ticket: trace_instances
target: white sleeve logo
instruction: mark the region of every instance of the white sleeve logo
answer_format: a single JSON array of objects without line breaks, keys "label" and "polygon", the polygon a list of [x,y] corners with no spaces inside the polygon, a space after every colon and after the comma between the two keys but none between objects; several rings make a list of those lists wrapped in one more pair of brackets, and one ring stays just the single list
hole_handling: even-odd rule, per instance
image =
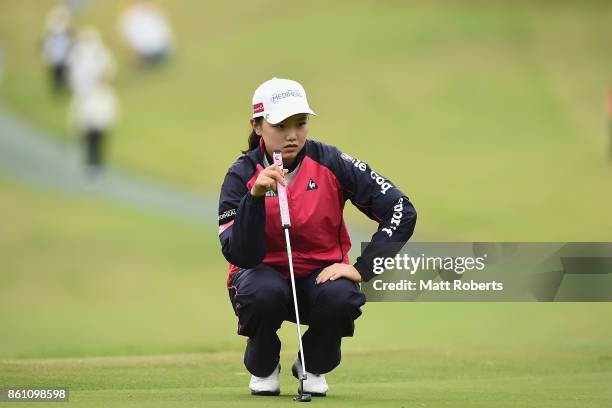
[{"label": "white sleeve logo", "polygon": [[354,167],[358,168],[359,170],[364,171],[366,170],[367,165],[361,161],[352,157],[345,153],[342,153],[341,156],[342,159],[354,165]]},{"label": "white sleeve logo", "polygon": [[[381,187],[381,194],[385,194],[389,189],[394,186],[387,180],[371,169],[370,173],[370,177]],[[365,172],[368,166],[363,162],[357,159],[356,159],[345,153],[341,153],[341,158],[346,161],[349,162],[356,168],[363,172]]]},{"label": "white sleeve logo", "polygon": [[226,218],[237,215],[236,214],[236,209],[231,209],[227,210],[218,216],[218,220],[219,222],[225,219]]},{"label": "white sleeve logo", "polygon": [[393,185],[383,177],[379,175],[374,171],[372,170],[370,174],[371,178],[381,187],[381,194],[386,194],[386,193],[389,189],[393,187]]},{"label": "white sleeve logo", "polygon": [[399,227],[401,220],[403,216],[403,198],[400,198],[397,203],[393,208],[394,212],[392,218],[390,222],[390,226],[382,229],[382,231],[386,232],[389,237],[392,237],[394,231]]}]

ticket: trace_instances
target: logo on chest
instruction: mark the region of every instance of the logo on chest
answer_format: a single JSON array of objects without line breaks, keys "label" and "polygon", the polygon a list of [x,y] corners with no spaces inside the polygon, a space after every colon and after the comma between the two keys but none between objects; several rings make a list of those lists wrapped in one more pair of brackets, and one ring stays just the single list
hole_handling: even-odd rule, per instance
[{"label": "logo on chest", "polygon": [[309,179],[307,186],[306,191],[314,190],[318,189],[318,186],[313,179]]},{"label": "logo on chest", "polygon": [[[315,181],[311,178],[308,182],[306,187],[306,191],[317,190],[318,186]],[[278,197],[277,192],[273,191],[274,190],[270,190],[265,193],[265,197]]]}]

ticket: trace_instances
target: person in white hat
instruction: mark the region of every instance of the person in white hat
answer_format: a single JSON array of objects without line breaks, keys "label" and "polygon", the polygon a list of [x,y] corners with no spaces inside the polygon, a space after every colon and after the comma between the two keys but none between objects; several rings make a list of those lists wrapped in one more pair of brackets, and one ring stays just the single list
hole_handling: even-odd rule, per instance
[{"label": "person in white hat", "polygon": [[169,56],[171,51],[173,40],[173,35],[169,21],[162,11],[152,1],[133,1],[131,5],[123,12],[120,18],[120,31],[123,37],[138,58],[138,63],[144,66],[155,65],[164,62]]},{"label": "person in white hat", "polygon": [[[407,241],[413,233],[416,221],[416,212],[408,197],[386,178],[373,170],[365,163],[346,154],[334,147],[308,138],[310,117],[315,114],[308,102],[305,90],[297,81],[274,78],[260,85],[255,91],[252,102],[251,133],[248,140],[248,148],[229,168],[221,188],[219,207],[219,236],[223,254],[230,264],[227,285],[231,302],[238,319],[238,334],[248,337],[244,360],[247,370],[252,374],[249,388],[254,395],[278,395],[280,391],[279,377],[281,344],[276,332],[284,321],[295,321],[288,269],[287,249],[280,221],[276,183],[285,183],[291,220],[290,230],[299,314],[303,323],[309,327],[302,337],[307,377],[302,391],[315,396],[326,396],[329,387],[324,376],[341,363],[341,338],[354,334],[354,320],[360,316],[365,299],[357,283],[374,277],[372,264],[375,257],[394,256],[400,246],[388,245],[390,249],[381,251],[381,245]],[[350,200],[361,211],[380,225],[354,265],[349,263],[348,254],[351,243],[343,218],[345,200]],[[271,155],[274,150],[281,150],[285,173],[272,163]],[[301,378],[302,368],[299,354],[291,366],[295,378]]]},{"label": "person in white hat", "polygon": [[70,9],[64,4],[57,4],[51,10],[47,16],[44,28],[42,46],[42,53],[43,59],[49,70],[51,76],[53,90],[57,92],[65,89],[67,84],[68,68],[68,57],[75,40],[74,31],[72,25],[72,14]]}]

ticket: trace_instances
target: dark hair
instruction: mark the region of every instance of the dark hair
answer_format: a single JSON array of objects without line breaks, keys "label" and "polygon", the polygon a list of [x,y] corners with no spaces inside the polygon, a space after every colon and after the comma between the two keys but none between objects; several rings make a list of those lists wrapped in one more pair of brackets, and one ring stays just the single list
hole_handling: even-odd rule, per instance
[{"label": "dark hair", "polygon": [[[257,135],[257,134],[253,128],[248,138],[248,149],[241,152],[245,154],[249,151],[254,149],[258,147],[261,136]],[[263,121],[263,117],[259,116],[261,117],[258,117],[254,118],[256,125],[261,125],[262,121]]]}]

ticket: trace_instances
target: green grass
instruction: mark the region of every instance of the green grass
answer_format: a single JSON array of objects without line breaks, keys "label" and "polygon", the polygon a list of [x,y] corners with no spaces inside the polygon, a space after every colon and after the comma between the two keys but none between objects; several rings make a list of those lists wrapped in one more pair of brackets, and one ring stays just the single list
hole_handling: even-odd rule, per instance
[{"label": "green grass", "polygon": [[[288,403],[296,385],[288,371],[296,350],[294,325],[285,323],[279,332],[283,343],[283,398],[252,398],[247,391],[248,376],[242,364],[243,338],[235,334],[235,319],[224,289],[226,266],[218,251],[214,226],[197,226],[127,206],[110,205],[82,197],[66,197],[30,190],[5,181],[1,182],[0,212],[5,215],[0,235],[2,254],[2,284],[0,288],[0,385],[6,387],[69,386],[72,404],[79,406],[196,406],[265,406]],[[315,403],[336,406],[462,406],[605,407],[612,401],[608,385],[612,377],[612,307],[605,303],[372,303],[365,306],[354,337],[343,340],[343,364],[328,376],[332,389],[329,398]]]},{"label": "green grass", "polygon": [[[442,407],[466,406],[475,407],[497,406],[502,407],[608,407],[612,400],[609,384],[612,379],[612,358],[591,352],[566,351],[558,356],[548,350],[537,354],[498,352],[493,353],[469,350],[427,350],[406,348],[402,350],[378,350],[366,353],[345,353],[343,365],[327,377],[330,387],[329,397],[315,399],[313,403],[324,406],[345,407],[407,407],[411,406]],[[33,360],[0,363],[2,382],[13,387],[70,387],[70,405],[94,407],[101,406],[129,407],[134,406],[181,406],[231,407],[286,406],[292,404],[291,398],[295,393],[296,383],[288,369],[293,358],[285,353],[281,359],[285,368],[281,372],[281,397],[256,397],[249,395],[247,387],[249,377],[241,365],[241,354],[228,352],[147,357],[111,357],[105,358]]]},{"label": "green grass", "polygon": [[[64,197],[27,190],[3,181],[0,208],[4,219],[0,234],[2,261],[0,296],[0,320],[3,325],[0,356],[71,356],[184,351],[224,350],[225,343],[212,335],[218,329],[233,331],[236,326],[226,314],[209,314],[205,308],[206,304],[218,304],[220,310],[232,313],[224,285],[228,267],[220,253],[215,227],[211,225],[193,225],[180,219],[164,218],[145,210],[102,203],[86,198]],[[240,342],[229,337],[234,345]]]},{"label": "green grass", "polygon": [[[63,196],[27,189],[2,180],[0,207],[4,220],[0,235],[2,262],[0,294],[0,320],[3,330],[0,358],[34,358],[70,356],[152,354],[179,352],[235,351],[243,349],[245,339],[235,335],[236,323],[225,288],[227,265],[221,254],[214,225],[194,225],[181,219],[162,217],[142,209],[96,201],[87,197]],[[607,323],[612,316],[612,307],[607,303],[561,304],[484,304],[372,303],[365,307],[365,317],[358,322],[359,341],[348,340],[349,350],[363,351],[457,342],[475,347],[495,347],[498,342],[516,348],[533,345],[564,345],[565,341],[611,347],[612,329]],[[293,345],[293,331],[290,324],[283,328],[283,338]]]},{"label": "green grass", "polygon": [[[412,198],[420,215],[415,239],[448,240],[610,240],[611,166],[606,157],[607,141],[604,99],[612,64],[608,41],[612,30],[612,11],[606,2],[486,2],[313,2],[295,9],[277,0],[251,5],[175,0],[162,2],[174,21],[178,40],[177,56],[167,67],[141,74],[128,66],[129,56],[114,32],[118,2],[91,2],[93,8],[79,17],[79,22],[99,25],[121,66],[115,85],[122,101],[123,118],[112,139],[112,162],[186,188],[216,195],[226,169],[246,142],[249,99],[256,85],[274,75],[300,79],[318,116],[312,120],[311,137],[335,144],[391,178]],[[0,386],[70,386],[73,406],[266,406],[289,403],[296,386],[288,371],[296,351],[294,326],[286,323],[279,332],[283,343],[282,398],[252,398],[247,391],[248,378],[241,361],[245,339],[236,335],[236,321],[225,290],[227,265],[220,253],[215,223],[200,225],[127,206],[80,196],[64,196],[15,184],[2,175],[0,189]],[[454,407],[607,407],[612,405],[612,307],[605,303],[372,303],[365,306],[354,337],[343,340],[343,364],[328,376],[331,396],[313,403],[333,406]],[[5,48],[8,66],[0,91],[0,101],[16,114],[48,130],[68,143],[76,140],[65,124],[66,97],[52,98],[36,53],[37,30],[52,0],[3,0],[0,5],[0,42]],[[350,222],[366,222],[349,209]]]},{"label": "green grass", "polygon": [[[274,75],[297,78],[307,87],[313,107],[320,114],[312,120],[311,137],[335,144],[391,178],[414,200],[420,215],[416,238],[442,240],[609,240],[612,220],[608,215],[612,170],[606,155],[608,142],[605,101],[612,63],[606,39],[612,35],[612,11],[606,2],[437,2],[367,2],[333,3],[316,1],[303,8],[272,0],[257,4],[266,13],[255,13],[252,7],[230,2],[213,5],[184,0],[162,2],[175,24],[177,43],[176,58],[167,66],[151,72],[138,72],[129,66],[130,56],[114,30],[120,2],[96,2],[79,17],[79,24],[97,24],[117,57],[120,69],[115,85],[122,99],[123,119],[113,138],[111,157],[114,162],[193,189],[216,195],[224,173],[246,143],[250,97],[255,86]],[[65,101],[52,99],[36,51],[37,31],[52,0],[5,0],[0,7],[0,37],[5,44],[8,66],[0,97],[10,109],[67,139],[72,138],[65,125]]]}]

